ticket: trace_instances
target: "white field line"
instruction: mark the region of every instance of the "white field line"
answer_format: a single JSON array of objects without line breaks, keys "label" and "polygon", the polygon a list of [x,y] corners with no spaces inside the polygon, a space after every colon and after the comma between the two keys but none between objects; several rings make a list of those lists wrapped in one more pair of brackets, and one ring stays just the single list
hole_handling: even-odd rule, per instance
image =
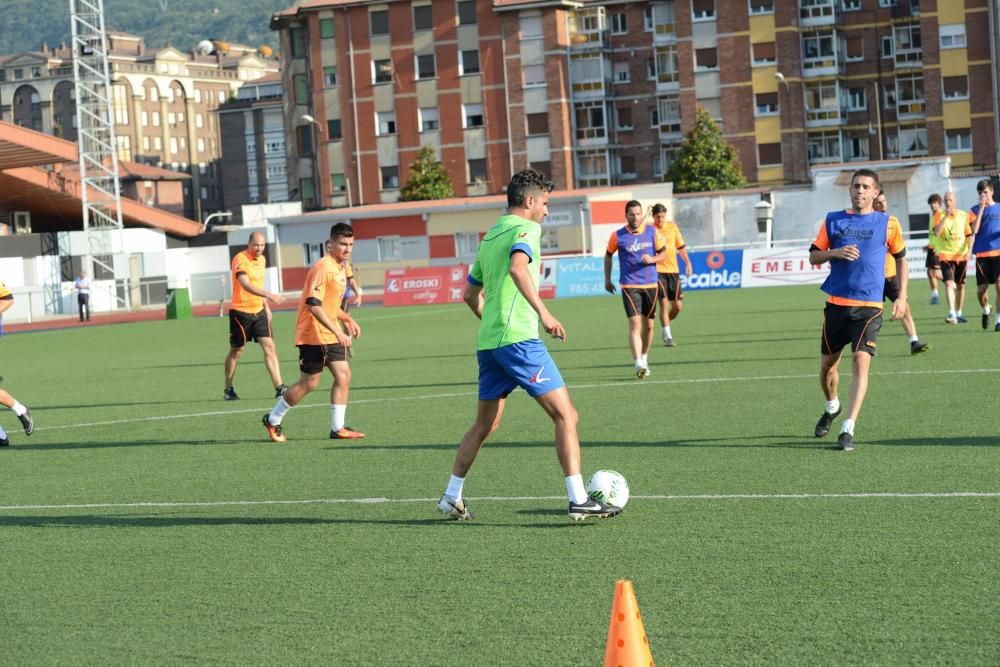
[{"label": "white field line", "polygon": [[[435,503],[438,498],[400,498],[373,497],[369,498],[346,498],[271,500],[194,501],[160,502],[55,504],[18,505],[0,505],[0,511],[109,509],[180,508],[196,508],[264,506],[327,505],[353,505]],[[862,492],[858,493],[787,493],[765,494],[704,494],[682,495],[633,495],[631,500],[650,501],[789,500],[828,499],[859,499],[962,498],[1000,498],[1000,492]],[[471,502],[524,502],[565,500],[565,496],[483,496],[466,498]]]},{"label": "white field line", "polygon": [[[587,384],[569,385],[570,390],[599,389],[615,387],[629,387],[638,388],[646,386],[688,384],[816,379],[817,373],[779,375],[696,378],[684,379],[645,380],[641,382],[634,380]],[[260,413],[267,410],[261,407],[233,410],[219,410],[193,413],[150,416],[64,425],[36,427],[35,431],[58,430],[137,423],[252,413]],[[351,405],[378,403],[466,397],[478,395],[476,391],[469,391],[409,396],[397,396],[361,399],[350,400]],[[872,372],[869,376],[962,374],[1000,373],[1000,369],[929,369],[925,370],[883,372]],[[328,402],[319,404],[299,404],[296,409],[328,407]]]}]

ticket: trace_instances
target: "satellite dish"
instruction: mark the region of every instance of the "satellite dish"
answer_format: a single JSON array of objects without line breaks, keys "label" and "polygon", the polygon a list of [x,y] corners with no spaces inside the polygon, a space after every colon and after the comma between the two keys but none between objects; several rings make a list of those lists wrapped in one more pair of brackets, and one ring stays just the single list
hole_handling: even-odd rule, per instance
[{"label": "satellite dish", "polygon": [[214,51],[215,47],[212,41],[206,39],[201,41],[197,44],[196,48],[199,53],[203,55],[210,55]]}]

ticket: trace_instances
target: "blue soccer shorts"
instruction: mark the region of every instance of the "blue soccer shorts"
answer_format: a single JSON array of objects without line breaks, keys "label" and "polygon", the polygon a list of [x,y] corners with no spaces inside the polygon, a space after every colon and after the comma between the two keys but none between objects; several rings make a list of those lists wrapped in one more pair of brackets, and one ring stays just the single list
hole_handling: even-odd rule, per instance
[{"label": "blue soccer shorts", "polygon": [[478,350],[477,355],[479,366],[479,400],[493,400],[504,398],[519,386],[534,398],[564,386],[563,378],[542,341],[538,339],[533,339],[490,350]]}]

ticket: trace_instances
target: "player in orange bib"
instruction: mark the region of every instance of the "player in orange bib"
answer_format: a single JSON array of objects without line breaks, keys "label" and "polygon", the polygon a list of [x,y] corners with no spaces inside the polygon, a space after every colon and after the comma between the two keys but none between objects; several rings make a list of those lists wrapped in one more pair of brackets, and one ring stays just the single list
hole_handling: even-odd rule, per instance
[{"label": "player in orange bib", "polygon": [[[887,253],[885,264],[885,277],[884,300],[888,300],[893,304],[900,297],[900,282],[896,266],[896,258]],[[927,343],[920,341],[916,331],[916,325],[908,308],[905,314],[898,319],[908,337],[911,355],[916,355],[927,351],[931,348]],[[888,213],[888,202],[884,193],[880,193],[873,203],[873,210]],[[897,236],[902,237],[902,231],[901,224],[896,216],[889,215],[890,236]]]},{"label": "player in orange bib", "polygon": [[[26,435],[31,435],[34,428],[34,423],[29,409],[20,403],[9,393],[0,388],[0,403],[13,411],[22,425]],[[13,295],[3,282],[0,282],[0,315],[14,305],[14,299]],[[9,439],[4,429],[0,425],[0,447],[9,447]]]},{"label": "player in orange bib", "polygon": [[259,343],[264,354],[265,366],[269,374],[277,397],[288,388],[282,383],[279,364],[271,330],[271,313],[269,302],[278,305],[284,302],[283,296],[264,289],[266,265],[265,251],[266,240],[262,232],[253,232],[249,239],[247,249],[237,254],[231,262],[232,280],[232,301],[229,313],[230,329],[230,350],[225,359],[225,379],[224,400],[239,400],[233,385],[237,364],[246,344],[255,340]]},{"label": "player in orange bib", "polygon": [[295,342],[299,350],[300,379],[279,398],[273,410],[262,418],[271,441],[284,442],[286,438],[282,431],[282,421],[286,413],[309,393],[317,388],[324,367],[329,369],[335,380],[330,394],[331,422],[330,439],[361,439],[366,435],[345,426],[345,420],[351,374],[348,357],[353,338],[360,338],[361,330],[356,321],[339,307],[347,286],[346,265],[353,248],[354,240],[352,227],[345,223],[336,223],[330,230],[331,252],[313,264],[307,275],[299,303]]},{"label": "player in orange bib", "polygon": [[658,290],[658,297],[660,309],[660,318],[664,344],[668,347],[676,346],[670,329],[671,322],[677,318],[683,306],[683,297],[677,257],[679,253],[685,264],[685,275],[691,277],[693,268],[687,252],[685,242],[677,224],[667,220],[667,210],[664,205],[657,203],[651,209],[654,225],[659,232],[667,252],[666,258],[657,264]]}]

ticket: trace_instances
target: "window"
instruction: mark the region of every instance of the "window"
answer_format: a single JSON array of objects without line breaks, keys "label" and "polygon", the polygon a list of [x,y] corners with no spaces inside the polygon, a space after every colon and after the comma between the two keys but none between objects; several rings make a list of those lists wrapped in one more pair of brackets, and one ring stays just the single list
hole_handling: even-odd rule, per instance
[{"label": "window", "polygon": [[804,98],[807,121],[837,121],[840,117],[840,93],[837,81],[808,82],[804,88]]},{"label": "window", "polygon": [[177,124],[177,118],[175,112],[168,112],[167,117],[167,121],[170,126],[173,127]]},{"label": "window", "polygon": [[387,10],[379,10],[370,12],[370,17],[371,35],[384,35],[389,34],[389,14]]},{"label": "window", "polygon": [[378,255],[379,261],[389,261],[401,259],[400,236],[382,236],[377,238]]},{"label": "window", "polygon": [[551,173],[551,161],[542,161],[540,162],[530,162],[529,167],[534,169],[539,172],[544,176],[548,178]]},{"label": "window", "polygon": [[341,119],[327,119],[327,135],[329,140],[338,140],[342,138]]},{"label": "window", "polygon": [[528,135],[548,135],[549,131],[548,122],[548,116],[546,112],[542,112],[540,113],[532,113],[526,114],[527,124],[527,131]]},{"label": "window", "polygon": [[523,67],[524,77],[524,87],[533,86],[545,85],[546,81],[544,65],[527,65]]},{"label": "window", "polygon": [[908,157],[923,156],[927,156],[927,131],[926,127],[912,127],[899,130],[897,141],[897,146],[900,156]]},{"label": "window", "polygon": [[779,165],[782,163],[781,150],[781,143],[770,143],[768,144],[758,144],[758,160],[760,166]]},{"label": "window", "polygon": [[966,33],[964,24],[952,24],[948,25],[939,25],[940,49],[964,48],[966,45]]},{"label": "window", "polygon": [[142,145],[143,151],[147,151],[147,153],[150,149],[150,139],[148,136],[144,136],[142,141]]},{"label": "window", "polygon": [[644,9],[643,24],[643,32],[653,32],[653,11],[651,5],[647,5]]},{"label": "window", "polygon": [[615,62],[613,65],[613,81],[616,83],[630,83],[630,63],[626,61],[624,62]]},{"label": "window", "polygon": [[881,54],[882,58],[889,58],[893,57],[894,53],[893,40],[892,36],[883,36],[880,43],[881,45]]},{"label": "window", "polygon": [[460,25],[471,25],[477,23],[475,0],[460,0],[457,4],[457,13]]},{"label": "window", "polygon": [[377,112],[377,135],[380,136],[391,135],[396,133],[396,125],[395,112]]},{"label": "window", "polygon": [[755,115],[759,116],[768,115],[773,115],[778,113],[778,92],[771,93],[762,93],[756,94],[756,108]]},{"label": "window", "polygon": [[419,109],[419,115],[421,132],[439,130],[439,111],[437,107],[425,107]]},{"label": "window", "polygon": [[943,94],[945,99],[966,99],[969,97],[968,84],[968,76],[942,76]]},{"label": "window", "polygon": [[320,243],[303,243],[302,246],[304,262],[307,267],[311,265],[323,257],[324,253],[324,244]]},{"label": "window", "polygon": [[694,21],[703,20],[710,20],[715,18],[715,0],[692,0],[692,16]]},{"label": "window", "polygon": [[894,31],[894,47],[897,64],[908,63],[919,63],[922,58],[922,39],[919,25],[906,25],[902,26],[897,26]]},{"label": "window", "polygon": [[663,168],[663,162],[661,156],[656,155],[651,158],[651,172],[654,177],[662,177],[664,173]]},{"label": "window", "polygon": [[653,22],[653,31],[656,36],[669,37],[676,37],[676,16],[674,2],[664,2],[652,4]]},{"label": "window", "polygon": [[374,83],[388,83],[392,81],[393,74],[391,60],[386,59],[382,60],[373,60],[373,79]]},{"label": "window", "polygon": [[414,29],[415,31],[424,30],[430,30],[433,28],[432,9],[431,5],[424,5],[420,6],[414,6],[413,11]]},{"label": "window", "polygon": [[895,7],[897,3],[897,0],[878,0],[879,7],[888,8]]},{"label": "window", "polygon": [[154,136],[153,139],[153,146],[154,150],[158,151],[162,151],[162,141],[160,136]]},{"label": "window", "polygon": [[295,103],[304,105],[308,103],[308,88],[305,74],[296,74],[293,76],[294,96]]},{"label": "window", "polygon": [[132,161],[132,154],[130,137],[128,136],[117,135],[116,139],[118,159],[124,161]]},{"label": "window", "polygon": [[195,117],[195,126],[200,129],[204,127],[204,117],[202,113],[197,113]]},{"label": "window", "polygon": [[861,8],[861,0],[842,0],[842,9],[847,12],[854,11],[859,11]]},{"label": "window", "polygon": [[654,80],[657,78],[656,71],[656,61],[652,58],[646,58],[646,76],[647,80]]},{"label": "window", "polygon": [[955,152],[970,152],[972,149],[972,140],[971,129],[967,128],[963,129],[952,129],[946,130],[946,152],[952,153]]},{"label": "window", "polygon": [[680,98],[677,94],[661,97],[658,101],[658,112],[659,128],[662,133],[671,134],[679,134],[681,131],[681,113]]},{"label": "window", "polygon": [[399,183],[398,166],[381,167],[381,189],[385,190],[398,189],[399,187]]},{"label": "window", "polygon": [[342,193],[346,192],[346,181],[344,173],[333,173],[331,176],[331,188],[333,193]]},{"label": "window", "polygon": [[847,106],[849,111],[863,111],[867,109],[867,98],[865,88],[850,88],[847,92]]},{"label": "window", "polygon": [[751,14],[759,14],[774,13],[774,0],[749,0],[749,9]]},{"label": "window", "polygon": [[424,55],[415,55],[416,62],[417,76],[418,79],[435,78],[435,62],[433,54],[428,54]]},{"label": "window", "polygon": [[471,256],[476,254],[479,242],[479,232],[457,232],[454,236],[455,240],[456,254],[457,257]]},{"label": "window", "polygon": [[863,39],[859,36],[857,37],[850,37],[845,40],[844,48],[845,50],[845,59],[848,61],[860,61],[864,60]]},{"label": "window", "polygon": [[575,114],[577,133],[577,139],[598,139],[606,136],[606,131],[604,117],[604,101],[589,103],[583,103],[575,105]]},{"label": "window", "polygon": [[649,109],[649,124],[650,128],[657,128],[660,126],[659,111],[657,107],[652,107],[654,108]]},{"label": "window", "polygon": [[313,143],[312,139],[313,129],[312,125],[302,125],[296,127],[296,144],[298,156],[311,156],[313,152]]},{"label": "window", "polygon": [[898,75],[896,81],[897,105],[897,111],[900,115],[907,114],[918,114],[924,112],[924,101],[923,78],[922,74]]},{"label": "window", "polygon": [[337,85],[337,70],[336,66],[328,66],[323,68],[324,80],[324,85],[327,87],[332,87]]},{"label": "window", "polygon": [[305,57],[305,31],[301,28],[292,28],[290,31],[290,41],[292,58],[300,59]]},{"label": "window", "polygon": [[841,162],[840,133],[837,131],[827,131],[829,132],[811,133],[807,136],[807,155],[809,162],[813,163],[834,162]]},{"label": "window", "polygon": [[867,160],[869,152],[869,139],[866,131],[864,134],[845,135],[843,148],[844,150],[844,156],[847,161],[852,161]]},{"label": "window", "polygon": [[14,80],[18,80],[23,78],[23,69],[21,68],[17,68],[15,69],[14,70]]},{"label": "window", "polygon": [[179,149],[178,148],[178,141],[176,137],[171,137],[169,140],[169,152],[172,154],[177,154]]},{"label": "window", "polygon": [[616,108],[616,128],[623,130],[629,130],[633,129],[632,110],[632,105],[622,106]]},{"label": "window", "polygon": [[467,161],[468,175],[468,183],[477,185],[486,183],[486,159],[471,159]]},{"label": "window", "polygon": [[334,20],[331,18],[319,19],[319,23],[320,39],[327,39],[334,38]]},{"label": "window", "polygon": [[619,12],[611,14],[611,26],[612,34],[617,34],[619,35],[628,33],[626,15],[624,12]]},{"label": "window", "polygon": [[543,36],[542,25],[542,20],[540,15],[533,15],[523,16],[519,17],[519,24],[521,39],[541,38]]},{"label": "window", "polygon": [[460,67],[459,74],[462,75],[475,74],[480,72],[479,59],[479,50],[467,50],[460,52]]},{"label": "window", "polygon": [[468,128],[481,127],[484,125],[483,110],[482,104],[465,104],[463,107],[463,127]]},{"label": "window", "polygon": [[765,42],[761,43],[755,43],[751,45],[752,51],[752,59],[753,65],[772,64],[776,62],[776,55],[775,42]]},{"label": "window", "polygon": [[114,122],[119,125],[129,125],[129,94],[125,87],[121,85],[112,85],[112,92],[113,97],[112,101]]},{"label": "window", "polygon": [[636,161],[634,155],[620,155],[618,158],[618,174],[619,178],[627,180],[636,179]]},{"label": "window", "polygon": [[695,49],[696,71],[713,70],[717,70],[719,66],[718,59],[718,51],[716,47],[709,48]]},{"label": "window", "polygon": [[141,123],[141,127],[148,127],[149,121],[148,111],[143,110],[140,115]]},{"label": "window", "polygon": [[[803,49],[803,59],[807,61],[827,60],[835,56],[834,33],[830,31],[828,32],[819,32],[803,35],[802,41]],[[805,62],[804,66],[809,67]]]},{"label": "window", "polygon": [[199,153],[205,153],[205,141],[203,137],[198,137],[196,141],[196,148]]}]

